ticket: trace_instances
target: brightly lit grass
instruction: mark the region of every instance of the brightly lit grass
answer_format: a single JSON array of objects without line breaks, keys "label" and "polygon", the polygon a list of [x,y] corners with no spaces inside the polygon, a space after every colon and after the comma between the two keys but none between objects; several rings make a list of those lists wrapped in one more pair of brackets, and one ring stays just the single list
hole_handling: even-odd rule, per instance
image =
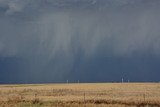
[{"label": "brightly lit grass", "polygon": [[80,83],[76,83],[78,84],[36,84],[8,85],[0,85],[0,107],[53,107],[85,107],[83,106],[90,107],[104,107],[102,106],[109,107],[127,107],[134,106],[132,107],[142,106],[146,106],[148,105],[152,107],[159,107],[160,105],[160,84],[158,83],[84,83],[86,84]]}]

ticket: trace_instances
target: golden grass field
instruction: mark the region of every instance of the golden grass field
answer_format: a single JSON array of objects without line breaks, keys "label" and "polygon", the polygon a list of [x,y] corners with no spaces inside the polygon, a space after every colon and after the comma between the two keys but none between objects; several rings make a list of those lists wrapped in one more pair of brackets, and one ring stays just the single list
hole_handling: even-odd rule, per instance
[{"label": "golden grass field", "polygon": [[74,84],[35,84],[7,85],[0,85],[0,107],[160,107],[160,83],[80,83]]}]

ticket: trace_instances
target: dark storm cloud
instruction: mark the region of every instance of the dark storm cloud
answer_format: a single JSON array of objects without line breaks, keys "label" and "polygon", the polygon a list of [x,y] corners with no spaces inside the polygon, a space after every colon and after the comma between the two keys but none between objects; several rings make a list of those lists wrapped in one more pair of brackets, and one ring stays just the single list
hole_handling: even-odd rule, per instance
[{"label": "dark storm cloud", "polygon": [[157,76],[160,69],[158,65],[160,61],[159,59],[160,55],[160,32],[159,34],[160,22],[159,8],[160,0],[136,0],[132,1],[128,0],[57,0],[0,0],[0,70],[1,74],[0,77],[1,83],[10,82],[14,83],[19,82],[57,82],[64,81],[68,79],[72,81],[80,80],[85,82],[106,81],[118,81],[122,77],[136,81],[159,81]]}]

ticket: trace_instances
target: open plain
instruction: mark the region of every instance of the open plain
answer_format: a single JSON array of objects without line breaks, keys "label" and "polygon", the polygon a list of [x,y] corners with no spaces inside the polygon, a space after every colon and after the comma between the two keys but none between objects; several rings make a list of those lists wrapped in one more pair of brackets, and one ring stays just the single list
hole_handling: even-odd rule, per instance
[{"label": "open plain", "polygon": [[160,83],[71,83],[69,84],[31,84],[9,85],[0,85],[0,107],[160,107]]}]

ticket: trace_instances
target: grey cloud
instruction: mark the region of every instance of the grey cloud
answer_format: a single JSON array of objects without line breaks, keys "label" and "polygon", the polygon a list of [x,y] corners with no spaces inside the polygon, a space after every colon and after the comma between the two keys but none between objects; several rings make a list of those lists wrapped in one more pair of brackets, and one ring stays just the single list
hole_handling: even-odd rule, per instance
[{"label": "grey cloud", "polygon": [[[91,62],[94,66],[95,62],[103,72],[104,74],[106,73],[114,75],[109,71],[103,71],[101,68],[108,69],[116,73],[119,71],[111,67],[112,68],[104,68],[108,65],[98,64],[102,61],[97,59],[103,57],[109,58],[106,63],[109,59],[113,65],[107,64],[110,66],[116,66],[120,68],[115,60],[123,58],[131,64],[138,70],[142,69],[138,65],[125,59],[129,58],[130,59],[134,59],[135,55],[150,55],[159,58],[160,52],[159,46],[160,44],[159,21],[160,17],[159,12],[159,1],[155,0],[151,1],[137,0],[133,1],[127,0],[88,0],[35,0],[0,0],[0,8],[6,8],[3,15],[1,11],[0,20],[0,57],[7,58],[16,58],[25,62],[25,68],[24,73],[28,75],[30,79],[35,81],[42,80],[50,81],[53,80],[64,80],[69,73],[74,73],[76,66],[82,77],[87,71],[86,69],[91,69],[92,67],[87,68]],[[128,70],[124,65],[120,65],[123,67]],[[150,71],[146,71],[147,76]],[[147,64],[144,62],[139,62],[143,64]],[[93,70],[93,73],[99,72]],[[82,65],[86,63],[88,66]],[[97,64],[95,60],[98,60]]]},{"label": "grey cloud", "polygon": [[60,9],[73,9],[71,8],[78,9],[94,9],[102,11],[103,9],[105,10],[111,8],[111,9],[118,8],[122,8],[127,7],[127,8],[131,7],[135,7],[152,6],[160,3],[158,0],[151,0],[153,1],[147,0],[136,0],[132,1],[126,0],[91,0],[33,0],[1,0],[0,3],[0,7],[5,7],[7,8],[5,12],[5,13],[10,15],[11,14],[19,12],[23,12],[28,10],[36,11],[36,12],[45,10],[46,8],[47,12],[50,8],[51,10],[49,11],[52,11],[57,8]]},{"label": "grey cloud", "polygon": [[0,3],[0,7],[1,7],[5,8],[3,7],[7,8],[5,12],[5,14],[12,14],[16,12],[20,12],[22,9],[23,11],[23,9],[26,5],[29,0],[24,0],[26,1],[22,0],[1,0]]},{"label": "grey cloud", "polygon": [[[42,33],[35,37],[38,41],[40,38],[40,42],[44,42],[44,45],[47,40],[49,38],[53,39],[53,40],[55,44],[49,44],[54,48],[56,48],[52,50],[58,50],[58,48],[60,48],[66,52],[70,46],[69,45],[70,42],[73,35],[75,36],[80,35],[79,39],[81,47],[88,53],[87,51],[92,50],[94,50],[94,46],[95,44],[95,48],[99,43],[96,42],[98,41],[102,41],[98,39],[105,39],[106,41],[109,39],[113,39],[117,44],[112,45],[116,48],[114,48],[115,53],[118,53],[118,52],[115,51],[122,51],[120,52],[119,53],[123,53],[129,52],[128,49],[129,47],[131,51],[135,49],[135,48],[139,50],[142,45],[145,50],[145,44],[147,49],[148,47],[147,45],[153,44],[148,41],[145,40],[148,38],[153,38],[157,39],[158,35],[157,33],[158,29],[152,29],[159,24],[154,21],[158,20],[159,16],[157,11],[153,9],[150,10],[146,10],[141,12],[125,13],[119,14],[118,12],[108,13],[95,13],[91,11],[84,13],[80,11],[77,11],[81,14],[80,15],[75,12],[73,12],[69,10],[65,12],[54,12],[46,13],[48,14],[43,13],[40,18],[37,19],[37,21],[33,21],[24,23],[22,21],[22,25],[18,26],[14,28],[15,23],[10,22],[7,27],[16,32],[19,28],[23,31],[27,31],[29,27],[35,27],[32,29],[37,30],[41,30],[39,31],[30,31],[29,35],[34,35],[34,33],[40,32]],[[14,6],[18,9],[10,9],[6,12],[10,11],[11,13],[17,11],[21,10],[23,6],[22,7],[23,3],[22,2],[20,6]],[[17,5],[16,2],[20,2],[14,1],[12,5]],[[25,38],[32,37],[27,35],[23,37]],[[89,44],[87,43],[90,39],[91,42]],[[77,29],[73,28],[77,26]],[[150,33],[148,29],[152,31]],[[152,12],[156,12],[157,13],[152,13]],[[86,16],[81,16],[84,15]],[[124,16],[127,15],[129,16]],[[49,30],[51,31],[46,31]],[[96,41],[95,43],[93,42]]]}]

